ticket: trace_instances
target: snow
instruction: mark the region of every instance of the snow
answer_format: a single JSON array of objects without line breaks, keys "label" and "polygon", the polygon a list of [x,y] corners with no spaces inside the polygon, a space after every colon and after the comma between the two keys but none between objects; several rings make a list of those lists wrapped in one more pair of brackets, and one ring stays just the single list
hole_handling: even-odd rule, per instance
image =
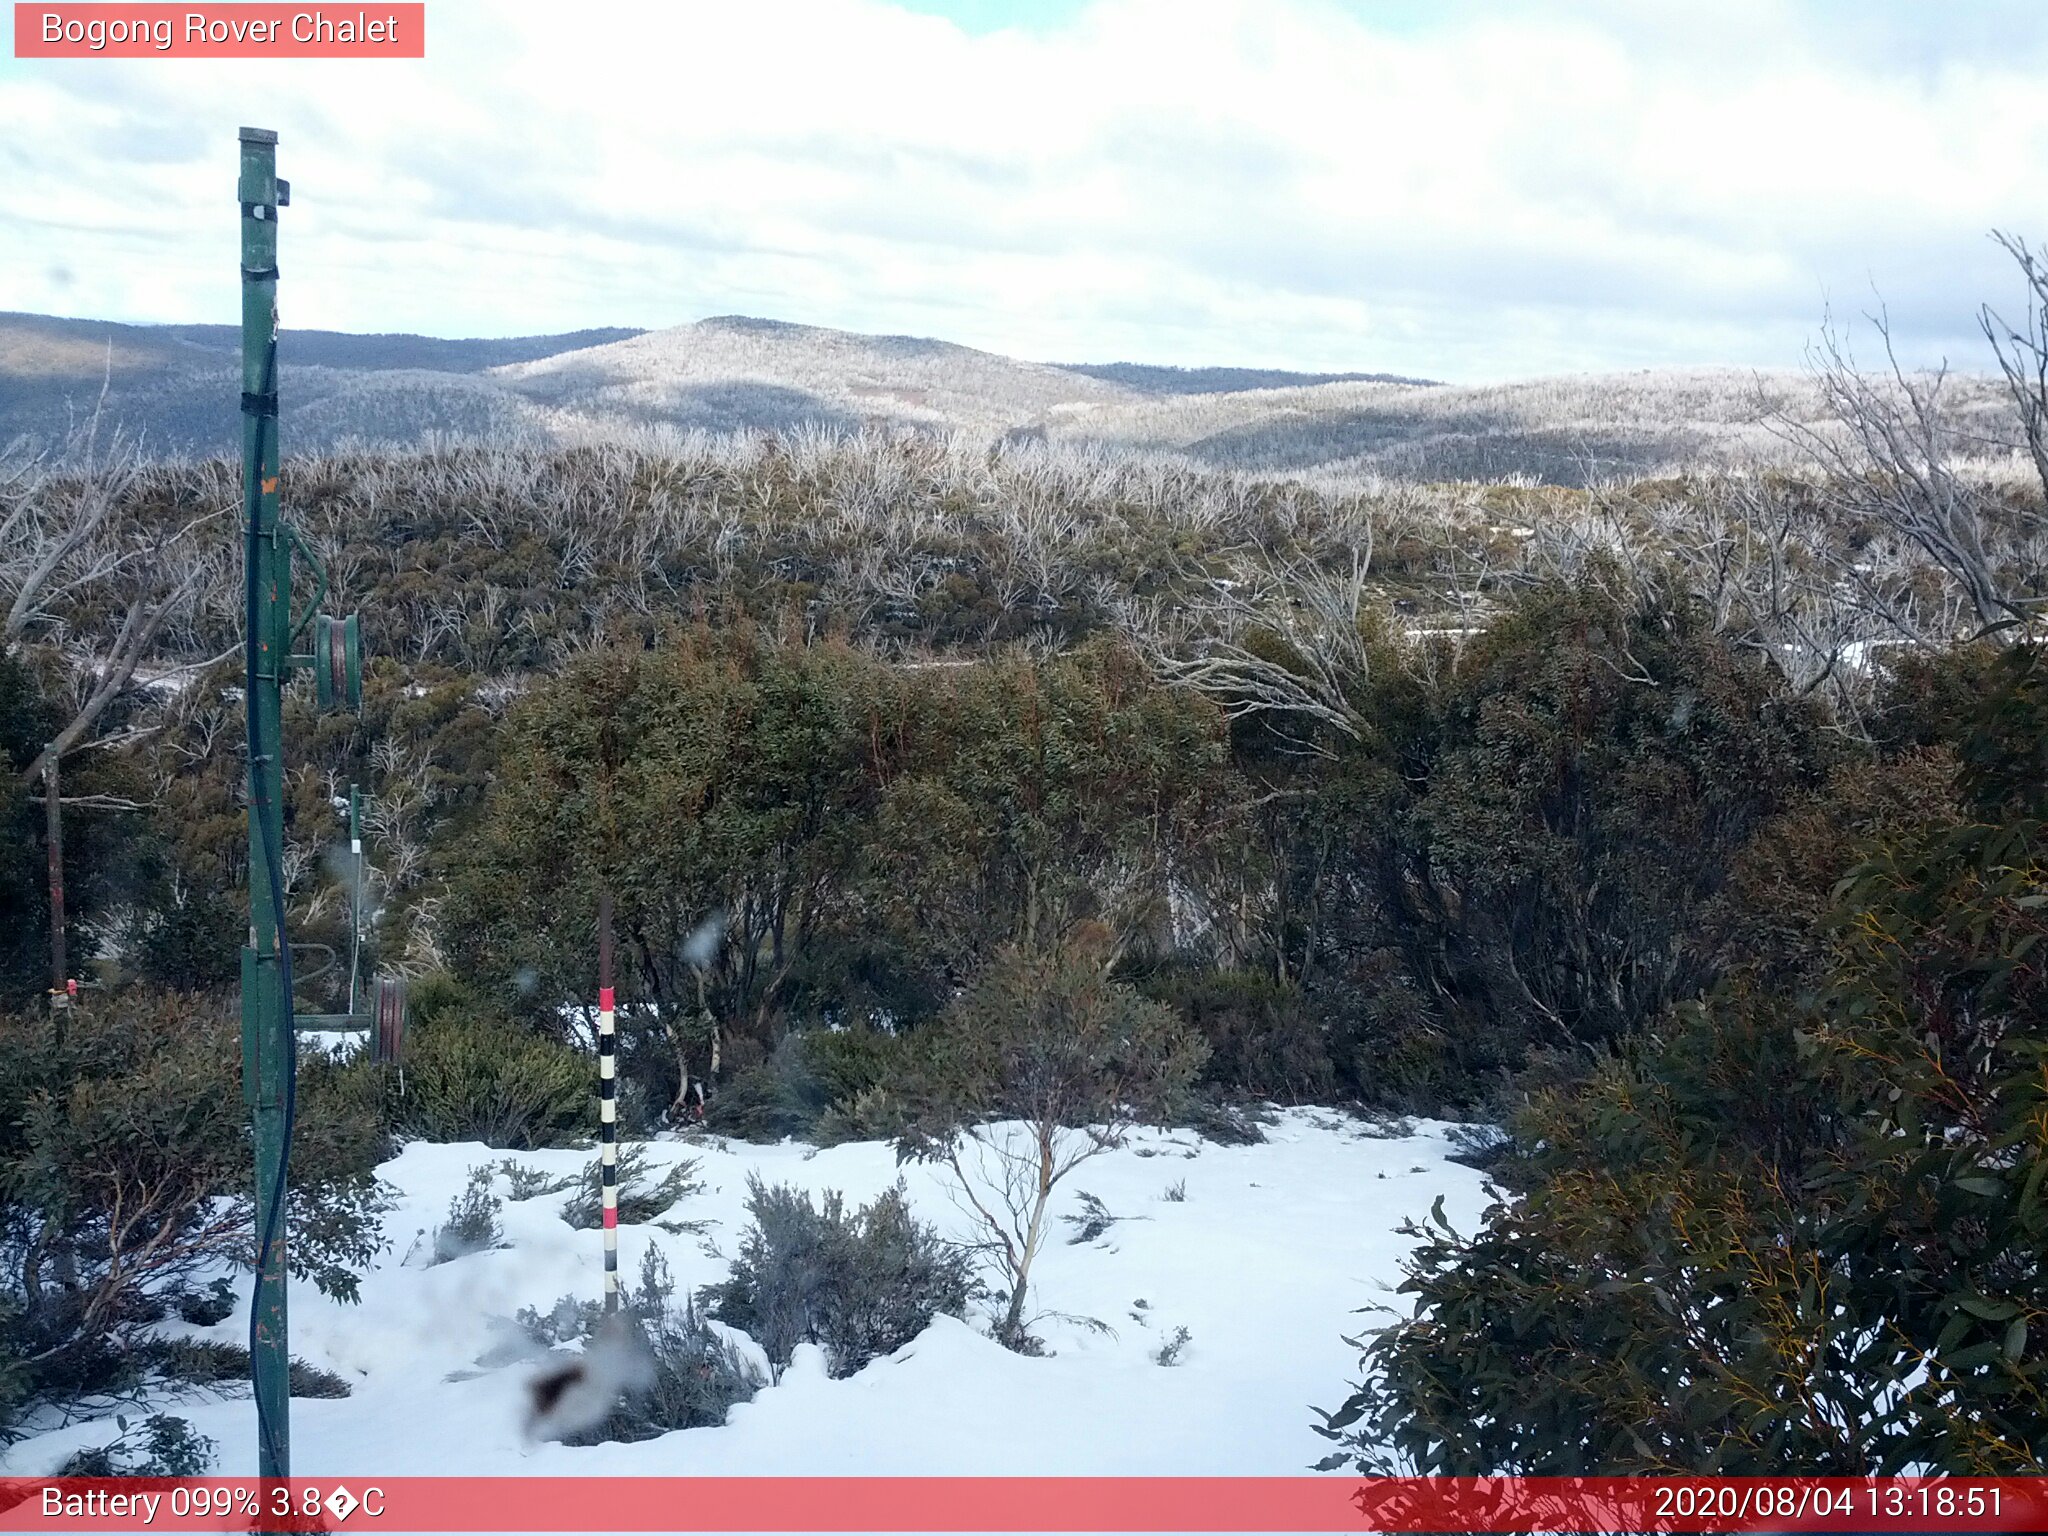
[{"label": "snow", "polygon": [[[601,1294],[600,1233],[571,1229],[558,1215],[568,1193],[504,1202],[505,1246],[428,1266],[432,1235],[473,1166],[508,1158],[555,1178],[581,1172],[588,1149],[509,1154],[474,1144],[410,1144],[380,1171],[398,1195],[386,1219],[387,1250],[363,1279],[360,1306],[339,1305],[296,1283],[289,1300],[292,1353],[351,1382],[350,1398],[292,1402],[293,1470],[300,1475],[519,1474],[1289,1475],[1306,1471],[1330,1446],[1311,1432],[1310,1404],[1335,1406],[1356,1374],[1356,1352],[1343,1338],[1375,1323],[1359,1309],[1387,1302],[1411,1243],[1396,1230],[1441,1196],[1452,1222],[1469,1231],[1486,1201],[1483,1175],[1449,1160],[1448,1125],[1421,1120],[1402,1136],[1332,1110],[1284,1110],[1261,1146],[1217,1146],[1186,1131],[1149,1131],[1081,1166],[1055,1193],[1055,1214],[1077,1213],[1085,1189],[1121,1219],[1091,1244],[1069,1245],[1074,1228],[1058,1220],[1031,1277],[1047,1358],[1019,1357],[986,1338],[987,1317],[941,1318],[907,1347],[838,1381],[811,1347],[721,1427],[684,1430],[645,1443],[577,1448],[524,1442],[520,1426],[525,1383],[538,1353],[510,1320],[519,1309]],[[622,1227],[621,1272],[631,1282],[649,1244],[663,1250],[681,1294],[723,1277],[744,1225],[748,1174],[867,1202],[902,1174],[918,1216],[963,1239],[972,1229],[937,1169],[898,1166],[887,1144],[858,1142],[826,1149],[663,1138],[646,1146],[651,1173],[693,1156],[703,1185],[663,1219],[711,1224],[702,1234]],[[181,1414],[220,1445],[220,1475],[254,1473],[254,1419],[247,1392],[175,1387],[149,1406]],[[114,1438],[112,1418],[72,1425],[17,1443],[0,1461],[0,1472],[48,1476],[73,1450]],[[245,1308],[215,1328],[176,1331],[246,1343]],[[1192,1337],[1173,1367],[1153,1355],[1182,1326]]]}]

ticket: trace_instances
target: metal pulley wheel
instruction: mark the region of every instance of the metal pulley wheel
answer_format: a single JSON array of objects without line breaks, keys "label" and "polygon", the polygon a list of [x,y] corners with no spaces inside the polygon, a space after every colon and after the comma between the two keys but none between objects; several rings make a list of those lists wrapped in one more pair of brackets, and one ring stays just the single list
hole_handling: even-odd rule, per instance
[{"label": "metal pulley wheel", "polygon": [[406,1021],[406,987],[403,978],[392,976],[378,977],[375,989],[375,1011],[371,1041],[372,1059],[379,1062],[397,1062],[401,1057]]},{"label": "metal pulley wheel", "polygon": [[358,710],[361,704],[362,672],[359,622],[356,615],[339,618],[323,614],[315,617],[313,625],[312,668],[315,680],[316,702],[321,711]]}]

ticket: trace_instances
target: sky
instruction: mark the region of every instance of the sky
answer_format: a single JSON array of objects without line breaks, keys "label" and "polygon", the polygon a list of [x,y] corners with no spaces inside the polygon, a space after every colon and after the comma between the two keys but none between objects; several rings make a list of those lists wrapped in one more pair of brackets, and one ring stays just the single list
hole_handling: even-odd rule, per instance
[{"label": "sky", "polygon": [[418,61],[0,60],[0,308],[143,322],[236,321],[236,127],[274,127],[294,198],[280,233],[285,326],[499,337],[613,324],[657,328],[735,312],[847,329],[926,335],[1041,360],[1391,371],[1467,382],[1662,366],[1798,367],[1829,313],[1851,327],[1881,302],[1907,361],[1988,367],[1976,306],[2021,297],[1993,228],[2048,240],[2048,7],[2035,0],[1502,0],[762,0],[589,5],[429,0],[427,58]]}]

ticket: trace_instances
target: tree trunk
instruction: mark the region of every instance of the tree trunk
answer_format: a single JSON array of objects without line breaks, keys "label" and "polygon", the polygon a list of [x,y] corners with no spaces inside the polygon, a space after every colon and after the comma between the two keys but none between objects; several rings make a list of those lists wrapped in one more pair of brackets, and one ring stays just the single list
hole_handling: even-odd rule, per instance
[{"label": "tree trunk", "polygon": [[668,1111],[668,1117],[672,1123],[681,1124],[687,1119],[691,1077],[687,1056],[687,1032],[685,1024],[679,1023],[670,1027],[671,1039],[679,1075],[677,1094]]},{"label": "tree trunk", "polygon": [[1051,1189],[1052,1147],[1048,1138],[1040,1134],[1039,1185],[1001,1334],[1003,1343],[1013,1346],[1022,1337],[1023,1313],[1028,1281],[1028,1273],[1039,1247]]}]

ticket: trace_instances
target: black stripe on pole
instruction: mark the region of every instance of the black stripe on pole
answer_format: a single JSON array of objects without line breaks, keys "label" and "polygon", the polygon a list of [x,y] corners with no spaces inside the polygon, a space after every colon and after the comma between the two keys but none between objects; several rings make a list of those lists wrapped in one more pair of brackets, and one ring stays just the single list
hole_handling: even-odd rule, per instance
[{"label": "black stripe on pole", "polygon": [[605,1274],[605,1312],[612,1315],[619,1306],[617,1235],[617,1152],[615,1055],[616,1009],[613,988],[613,904],[609,888],[600,892],[598,919],[600,1007],[599,1049],[600,1053],[600,1115],[601,1121],[600,1198]]}]

